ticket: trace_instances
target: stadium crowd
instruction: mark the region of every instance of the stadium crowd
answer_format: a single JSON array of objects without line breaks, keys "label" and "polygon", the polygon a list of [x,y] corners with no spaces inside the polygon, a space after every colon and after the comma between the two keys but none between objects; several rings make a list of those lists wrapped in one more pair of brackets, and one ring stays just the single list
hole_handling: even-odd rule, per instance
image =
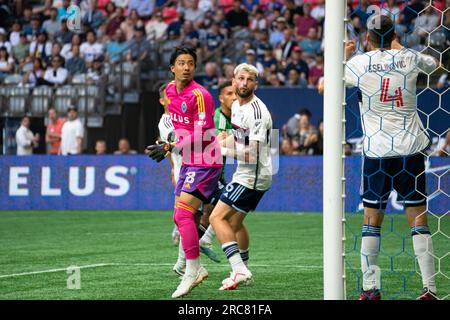
[{"label": "stadium crowd", "polygon": [[[316,88],[324,72],[324,28],[325,0],[83,0],[79,1],[61,0],[12,1],[0,0],[0,82],[30,87],[42,85],[57,86],[69,83],[78,75],[83,75],[91,82],[101,81],[109,66],[113,66],[125,61],[139,64],[142,73],[155,68],[163,68],[167,71],[167,60],[173,48],[182,43],[190,44],[197,49],[199,73],[194,80],[208,88],[214,88],[226,79],[230,79],[234,68],[237,64],[245,62],[255,65],[261,74],[259,86]],[[396,22],[396,31],[403,45],[421,51],[426,49],[428,53],[438,55],[450,46],[450,10],[443,11],[450,5],[450,0],[433,0],[433,7],[427,7],[428,0],[394,0],[378,1],[354,0],[348,2],[348,38],[356,41],[359,50],[364,50],[366,42],[368,7],[373,4],[382,6],[382,13],[392,16]],[[321,131],[304,119],[300,129],[293,129],[291,118],[282,133],[287,137],[283,142],[285,152],[296,154],[320,154]],[[74,30],[71,21],[71,3],[80,7],[80,30]],[[449,74],[440,72],[434,85],[438,88],[449,87]],[[448,50],[442,56],[442,64],[448,68],[450,55]],[[157,64],[153,60],[156,53],[160,59]]]},{"label": "stadium crowd", "polygon": [[[325,8],[325,0],[146,0],[84,0],[80,1],[58,0],[32,1],[12,1],[0,0],[0,81],[12,74],[22,74],[24,84],[65,84],[76,74],[86,73],[96,80],[104,62],[116,64],[123,58],[132,61],[141,61],[143,71],[151,67],[152,50],[159,50],[162,55],[179,43],[189,43],[195,47],[199,56],[199,66],[205,67],[198,79],[201,84],[211,87],[229,77],[233,66],[242,62],[254,64],[262,75],[260,85],[315,87],[323,73],[323,56],[324,48],[323,35]],[[434,7],[425,7],[428,1],[414,0],[407,2],[400,0],[382,1],[382,13],[392,16],[396,22],[396,32],[404,45],[422,51],[429,44],[441,53],[450,43],[450,30],[440,26],[442,17],[444,27],[450,24],[450,11],[440,12],[449,5],[449,0],[433,0]],[[369,14],[367,9],[370,4],[380,5],[381,1],[349,1],[348,8],[348,38],[357,41],[360,51],[366,47],[366,24]],[[80,6],[81,31],[72,31],[67,21],[72,3]],[[448,85],[448,76],[439,80],[440,85]]]}]

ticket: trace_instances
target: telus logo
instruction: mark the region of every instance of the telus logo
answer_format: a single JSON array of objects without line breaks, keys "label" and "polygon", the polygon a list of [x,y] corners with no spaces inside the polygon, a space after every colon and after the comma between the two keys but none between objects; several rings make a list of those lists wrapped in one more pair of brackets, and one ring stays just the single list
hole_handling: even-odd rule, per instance
[{"label": "telus logo", "polygon": [[[84,170],[85,181],[80,183],[80,167],[70,167],[68,178],[68,189],[71,194],[75,196],[82,197],[91,195],[95,191],[96,169],[92,166],[87,166]],[[130,172],[129,168],[122,166],[111,166],[105,172],[104,180],[110,185],[104,188],[105,196],[118,197],[126,195],[130,189],[130,183],[124,176]],[[9,168],[9,196],[29,196],[30,190],[29,179],[30,171],[30,167],[26,166],[14,166]],[[60,181],[52,180],[52,168],[48,166],[44,166],[40,168],[40,192],[41,196],[52,196],[57,197],[62,195],[62,190],[67,190],[61,188]]]}]

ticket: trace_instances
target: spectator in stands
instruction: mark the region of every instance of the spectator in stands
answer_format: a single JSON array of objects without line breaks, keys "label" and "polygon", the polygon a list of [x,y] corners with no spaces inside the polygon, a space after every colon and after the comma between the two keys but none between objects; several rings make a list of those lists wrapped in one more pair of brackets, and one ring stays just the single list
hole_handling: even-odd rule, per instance
[{"label": "spectator in stands", "polygon": [[305,110],[300,113],[300,118],[298,122],[298,131],[296,135],[294,135],[292,139],[293,149],[297,151],[302,155],[312,155],[314,152],[314,144],[317,140],[317,129],[310,123],[311,113],[307,110]]},{"label": "spectator in stands", "polygon": [[156,10],[152,18],[146,25],[145,30],[146,28],[147,39],[150,41],[161,41],[165,39],[168,26],[164,21],[162,17],[162,13],[160,10]]},{"label": "spectator in stands", "polygon": [[316,3],[316,4],[312,10],[311,11],[311,17],[312,17],[320,23],[324,20],[325,16],[325,0],[317,0]]},{"label": "spectator in stands", "polygon": [[123,13],[123,9],[115,6],[114,2],[110,2],[106,5],[106,9],[107,15],[106,20],[104,24],[106,25],[106,35],[110,36],[110,37],[114,35],[116,30],[120,28],[120,26],[124,20]]},{"label": "spectator in stands", "polygon": [[318,25],[318,21],[311,16],[311,8],[310,4],[306,3],[303,6],[303,15],[297,17],[295,21],[297,32],[297,33],[299,40],[301,40],[306,37],[308,36],[309,29],[312,28],[317,28],[319,24]]},{"label": "spectator in stands", "polygon": [[199,0],[190,0],[190,4],[188,8],[187,7],[184,13],[184,17],[186,21],[190,21],[194,24],[197,29],[199,25],[199,24],[205,17],[205,11],[199,8]]},{"label": "spectator in stands", "polygon": [[277,73],[269,71],[265,73],[267,74],[265,77],[266,84],[273,87],[280,87],[284,85]]},{"label": "spectator in stands", "polygon": [[107,153],[107,148],[106,141],[104,140],[97,140],[95,146],[95,154],[98,155],[106,155]]},{"label": "spectator in stands", "polygon": [[125,21],[122,22],[120,27],[124,32],[126,36],[127,41],[131,40],[133,38],[134,34],[134,29],[137,24],[141,21],[136,10],[130,10],[129,8],[129,14]]},{"label": "spectator in stands", "polygon": [[229,28],[234,32],[238,31],[242,28],[247,28],[249,25],[248,14],[242,7],[242,5],[241,0],[234,0],[233,5],[233,9],[229,11],[226,15],[226,20],[228,23]]},{"label": "spectator in stands", "polygon": [[88,30],[86,37],[87,41],[81,44],[80,50],[81,58],[83,58],[88,66],[92,63],[94,59],[101,55],[103,55],[103,44],[97,42],[96,34],[94,31],[90,30],[89,32]]},{"label": "spectator in stands", "polygon": [[3,82],[3,81],[9,74],[13,73],[15,64],[13,58],[9,56],[7,49],[4,47],[0,47],[0,81]]},{"label": "spectator in stands", "polygon": [[23,67],[26,63],[30,62],[29,55],[29,49],[30,45],[28,42],[26,35],[22,32],[19,39],[19,44],[18,44],[12,48],[12,56],[15,60],[18,65],[21,71]]},{"label": "spectator in stands", "polygon": [[64,124],[65,119],[59,117],[58,113],[54,107],[50,107],[48,110],[48,114],[49,122],[47,127],[46,132],[45,140],[47,144],[47,153],[53,155],[57,155],[60,149],[61,139],[62,128]]},{"label": "spectator in stands", "polygon": [[83,25],[87,25],[94,30],[96,30],[102,25],[105,20],[105,18],[102,12],[98,9],[98,5],[97,0],[91,0],[91,5],[89,9],[86,12],[82,20]]},{"label": "spectator in stands", "polygon": [[292,51],[292,54],[285,69],[285,75],[287,75],[291,69],[296,69],[299,73],[302,79],[308,80],[309,69],[308,65],[302,58],[302,53],[301,49],[297,46],[295,46]]},{"label": "spectator in stands", "polygon": [[320,54],[321,50],[321,42],[317,37],[317,29],[313,27],[311,27],[308,32],[307,36],[300,42],[300,47],[304,53],[311,54]]},{"label": "spectator in stands", "polygon": [[436,14],[435,10],[432,6],[428,6],[425,11],[425,12],[421,14],[415,19],[414,28],[415,32],[421,37],[423,38],[428,36],[428,34],[432,32],[440,23],[441,19],[441,14]]},{"label": "spectator in stands", "polygon": [[89,84],[96,84],[100,82],[106,82],[106,79],[104,79],[103,65],[104,65],[104,56],[100,56],[95,59],[94,59],[93,63],[87,72],[87,80]]},{"label": "spectator in stands", "polygon": [[42,32],[39,16],[33,15],[32,17],[29,25],[24,25],[23,31],[26,33],[29,41],[34,41],[35,39],[38,35],[38,33]]},{"label": "spectator in stands", "polygon": [[264,55],[262,59],[258,61],[256,65],[261,74],[265,72],[274,73],[277,69],[277,61],[275,57],[274,56],[273,48],[269,45],[264,50]]},{"label": "spectator in stands", "polygon": [[219,82],[219,84],[234,77],[234,70],[236,66],[236,64],[232,62],[229,58],[225,58],[221,61],[223,62],[222,73],[223,75]]},{"label": "spectator in stands", "polygon": [[185,20],[181,32],[181,37],[183,38],[183,42],[188,45],[192,46],[194,48],[198,48],[200,43],[199,39],[200,37],[199,33],[195,28],[193,22],[188,20]]},{"label": "spectator in stands", "polygon": [[205,44],[203,47],[203,57],[207,60],[212,57],[214,57],[219,60],[222,54],[222,50],[225,46],[225,36],[220,30],[220,23],[213,22],[207,32],[206,37]]},{"label": "spectator in stands", "polygon": [[56,8],[51,8],[50,11],[50,18],[47,20],[45,20],[42,26],[42,29],[48,33],[50,39],[54,39],[54,34],[60,30],[61,30],[61,25],[60,21],[57,20],[57,17],[58,13]]},{"label": "spectator in stands", "polygon": [[74,34],[72,38],[70,43],[68,43],[64,44],[61,50],[61,55],[66,61],[70,59],[72,56],[72,50],[73,46],[81,47],[81,38],[79,34]]},{"label": "spectator in stands", "polygon": [[7,33],[4,28],[1,28],[0,26],[0,47],[5,47],[9,54],[11,54],[11,50],[12,48],[11,44],[7,39]]},{"label": "spectator in stands", "polygon": [[60,22],[61,27],[60,28],[53,36],[55,42],[56,41],[63,45],[63,48],[66,44],[70,44],[74,35],[74,33],[68,29],[67,22],[67,18],[63,18]]},{"label": "spectator in stands", "polygon": [[255,14],[251,16],[250,20],[250,29],[254,31],[255,30],[265,30],[268,28],[268,24],[266,19],[264,15],[264,11],[260,8],[258,8],[255,13]]},{"label": "spectator in stands", "polygon": [[124,138],[123,138],[119,140],[118,145],[118,150],[117,150],[113,153],[116,155],[134,155],[138,153],[135,150],[131,149],[128,139]]},{"label": "spectator in stands", "polygon": [[242,61],[248,64],[252,65],[256,67],[256,54],[255,50],[251,49],[247,49],[245,53],[245,59],[246,60]]},{"label": "spectator in stands", "polygon": [[133,10],[137,10],[136,11],[140,19],[145,20],[146,20],[150,19],[155,7],[155,0],[130,0],[128,8],[129,11]]},{"label": "spectator in stands", "polygon": [[289,138],[285,138],[282,140],[281,147],[281,151],[280,149],[281,155],[292,155],[293,153],[293,149],[291,141]]},{"label": "spectator in stands", "polygon": [[309,84],[309,87],[314,88],[316,88],[318,84],[319,79],[324,75],[324,59],[323,55],[318,55],[316,58],[316,64],[312,67],[309,70],[309,76],[308,80]]},{"label": "spectator in stands", "polygon": [[315,141],[314,146],[314,155],[323,155],[323,150],[324,132],[324,127],[323,120],[320,120],[318,126],[319,129],[317,134],[317,138],[312,139]]},{"label": "spectator in stands", "polygon": [[288,87],[299,87],[306,88],[307,86],[307,81],[303,78],[300,77],[300,74],[297,69],[293,68],[289,70],[287,81],[285,82],[285,86]]},{"label": "spectator in stands", "polygon": [[76,155],[82,153],[82,147],[84,135],[84,128],[82,123],[78,118],[78,109],[71,105],[68,109],[68,115],[67,119],[62,127],[61,136],[61,143],[60,150],[59,154],[66,155]]},{"label": "spectator in stands", "polygon": [[286,20],[284,17],[278,17],[273,23],[273,28],[270,29],[270,33],[269,42],[272,47],[276,47],[282,43],[284,39],[284,31],[287,27]]},{"label": "spectator in stands", "polygon": [[21,26],[20,22],[16,19],[13,23],[9,37],[9,41],[12,47],[13,47],[17,46],[20,42]]},{"label": "spectator in stands", "polygon": [[29,85],[33,86],[40,85],[44,83],[44,80],[43,80],[45,72],[45,68],[40,58],[34,58],[33,61],[32,69],[27,72],[24,76],[22,81],[22,85]]},{"label": "spectator in stands", "polygon": [[33,14],[32,12],[32,8],[30,5],[26,5],[23,10],[23,12],[22,16],[19,17],[19,23],[21,24],[23,32],[26,29],[31,29],[31,19]]},{"label": "spectator in stands", "polygon": [[293,28],[289,27],[288,27],[284,30],[283,35],[283,39],[279,46],[281,50],[281,58],[282,62],[286,63],[286,62],[291,55],[293,49],[296,45],[296,43],[293,36],[294,32]]},{"label": "spectator in stands", "polygon": [[76,74],[80,74],[85,73],[87,69],[85,61],[80,56],[80,49],[78,46],[74,45],[73,47],[72,45],[72,52],[71,57],[66,63],[66,68],[70,75],[71,76],[75,75]]},{"label": "spectator in stands", "polygon": [[47,58],[45,62],[47,65],[51,65],[51,61],[52,61],[54,57],[60,57],[62,61],[62,65],[64,66],[66,61],[64,57],[63,58],[61,54],[62,46],[59,42],[55,42],[52,44],[52,48],[51,55],[47,57]]},{"label": "spectator in stands", "polygon": [[45,65],[45,59],[46,61],[47,57],[51,55],[52,49],[52,45],[50,41],[48,41],[48,37],[46,32],[45,31],[41,31],[37,33],[36,38],[37,39],[30,43],[30,56],[42,59],[42,60]]},{"label": "spectator in stands", "polygon": [[45,72],[44,76],[45,84],[50,85],[62,85],[66,83],[68,76],[68,70],[62,67],[63,62],[62,61],[62,57],[58,56],[54,56],[51,62],[51,67],[48,68]]},{"label": "spectator in stands", "polygon": [[141,70],[145,71],[149,69],[150,65],[149,55],[151,48],[149,41],[145,37],[145,29],[143,25],[141,26],[135,26],[135,35],[129,43],[129,52],[128,59],[134,62],[141,62]]},{"label": "spectator in stands", "polygon": [[393,21],[396,21],[396,19],[398,16],[400,12],[400,9],[397,4],[397,0],[387,0],[385,3],[384,7],[382,8],[381,13],[382,15],[386,15],[390,17]]},{"label": "spectator in stands", "polygon": [[122,29],[116,29],[114,36],[112,37],[112,41],[108,42],[106,45],[106,52],[107,60],[113,64],[117,64],[121,61],[123,61],[124,55],[128,50],[129,49],[128,42],[126,42],[125,34],[124,33]]},{"label": "spectator in stands", "polygon": [[200,74],[195,77],[195,81],[202,85],[208,89],[210,90],[211,89],[217,87],[218,83],[218,80],[220,76],[219,74],[219,70],[217,64],[214,62],[207,62],[205,66],[205,74],[202,75]]},{"label": "spectator in stands", "polygon": [[422,0],[409,0],[407,4],[403,9],[403,12],[405,16],[405,25],[407,25],[409,30],[413,30],[413,26],[412,25],[413,21],[417,18],[418,13],[422,11],[425,7],[425,6]]},{"label": "spectator in stands", "polygon": [[33,149],[38,147],[40,137],[39,133],[33,134],[30,128],[30,119],[27,115],[21,119],[21,125],[17,131],[15,136],[16,140],[17,148],[17,155],[33,155]]}]

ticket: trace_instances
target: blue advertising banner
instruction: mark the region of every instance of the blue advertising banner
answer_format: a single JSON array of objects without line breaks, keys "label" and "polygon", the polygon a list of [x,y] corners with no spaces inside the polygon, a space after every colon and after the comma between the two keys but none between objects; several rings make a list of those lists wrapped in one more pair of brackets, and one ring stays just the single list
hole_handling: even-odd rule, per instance
[{"label": "blue advertising banner", "polygon": [[[173,210],[173,187],[170,181],[170,169],[168,161],[157,164],[144,156],[45,156],[34,155],[21,157],[13,156],[0,156],[0,210]],[[274,176],[272,188],[266,193],[258,207],[260,211],[322,212],[322,190],[323,158],[310,156],[281,156],[279,160],[279,172]],[[449,212],[450,204],[449,198],[450,190],[450,158],[430,158],[426,173],[428,188],[428,208],[432,213],[441,215]],[[361,176],[361,158],[356,156],[346,158],[346,211],[351,212],[361,210],[359,191]],[[395,194],[391,194],[392,198],[388,206],[388,212],[402,210],[402,206],[395,202]],[[230,182],[235,165],[227,165],[226,176]]]}]

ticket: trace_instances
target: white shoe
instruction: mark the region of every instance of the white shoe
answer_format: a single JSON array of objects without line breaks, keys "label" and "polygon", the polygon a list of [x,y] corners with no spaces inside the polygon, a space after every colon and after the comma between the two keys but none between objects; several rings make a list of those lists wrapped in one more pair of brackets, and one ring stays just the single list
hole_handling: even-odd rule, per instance
[{"label": "white shoe", "polygon": [[186,274],[184,275],[182,280],[180,284],[172,295],[172,298],[179,298],[189,293],[204,280],[208,277],[208,273],[206,269],[202,266],[201,265],[195,276]]},{"label": "white shoe", "polygon": [[177,275],[182,276],[185,274],[185,270],[186,268],[185,264],[182,263],[178,261],[177,262],[174,266],[172,270],[177,274]]},{"label": "white shoe", "polygon": [[180,234],[176,225],[175,225],[173,230],[172,233],[172,241],[174,245],[174,246],[178,246],[180,239]]},{"label": "white shoe", "polygon": [[238,286],[239,284],[250,285],[254,282],[253,281],[252,275],[250,271],[246,272],[231,272],[230,277],[227,278],[222,281],[222,286],[218,289],[221,290],[235,290]]}]

